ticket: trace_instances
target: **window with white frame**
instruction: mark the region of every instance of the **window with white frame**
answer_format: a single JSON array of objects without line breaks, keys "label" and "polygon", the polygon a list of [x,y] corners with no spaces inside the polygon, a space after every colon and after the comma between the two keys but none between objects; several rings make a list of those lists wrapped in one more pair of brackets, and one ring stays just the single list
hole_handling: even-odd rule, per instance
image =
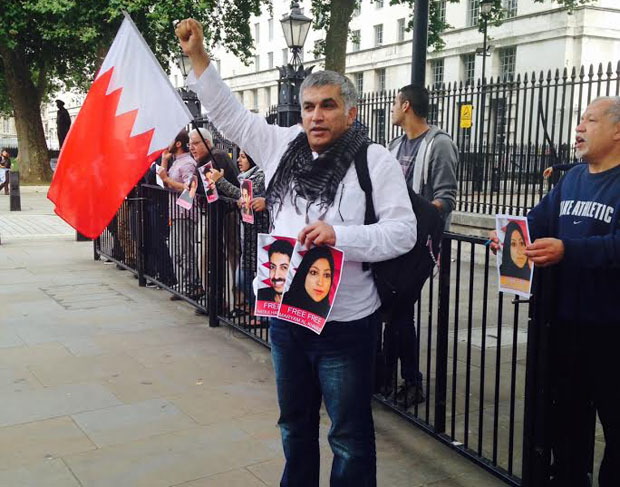
[{"label": "window with white frame", "polygon": [[406,20],[405,18],[401,18],[397,20],[398,41],[401,42],[405,40],[406,24]]},{"label": "window with white frame", "polygon": [[383,24],[379,24],[374,26],[375,47],[380,47],[383,43]]},{"label": "window with white frame", "polygon": [[353,73],[353,78],[354,84],[359,95],[363,94],[364,85],[363,80],[364,82],[364,73],[362,72],[356,72],[358,73]]},{"label": "window with white frame", "polygon": [[433,83],[436,86],[441,84],[444,80],[444,59],[442,58],[440,59],[435,59],[431,61],[431,68]]},{"label": "window with white frame", "polygon": [[499,54],[500,76],[503,79],[512,80],[515,74],[516,60],[516,46],[499,49]]},{"label": "window with white frame", "polygon": [[475,61],[476,57],[474,53],[469,54],[462,55],[463,75],[463,80],[466,85],[470,84],[474,84],[475,72]]},{"label": "window with white frame", "polygon": [[384,5],[384,1],[382,0],[375,0],[374,2],[375,4],[375,8],[378,9],[384,8],[383,7]]},{"label": "window with white frame", "polygon": [[471,27],[478,25],[479,15],[479,6],[480,0],[467,0],[467,12],[466,14],[467,26]]},{"label": "window with white frame", "polygon": [[437,5],[438,11],[439,20],[442,22],[446,22],[446,0],[439,0]]},{"label": "window with white frame", "polygon": [[273,18],[269,18],[271,19],[268,19],[268,40],[271,41],[273,40],[274,30],[274,22]]},{"label": "window with white frame", "polygon": [[255,23],[254,26],[254,39],[256,44],[258,44],[260,41],[260,25],[259,23]]},{"label": "window with white frame", "polygon": [[375,72],[375,87],[376,91],[385,91],[386,87],[386,71],[385,67],[380,69],[376,69]]},{"label": "window with white frame", "polygon": [[257,55],[255,56],[254,57],[254,71],[256,72],[260,71],[260,57],[261,56]]},{"label": "window with white frame", "polygon": [[505,11],[506,18],[511,18],[516,16],[517,15],[518,7],[518,0],[503,0],[502,2],[502,6]]},{"label": "window with white frame", "polygon": [[274,65],[274,59],[273,52],[269,52],[268,55],[268,69],[273,69]]},{"label": "window with white frame", "polygon": [[351,42],[352,52],[356,52],[360,50],[361,38],[361,31],[359,30],[354,30],[356,31],[352,31],[351,38]]}]

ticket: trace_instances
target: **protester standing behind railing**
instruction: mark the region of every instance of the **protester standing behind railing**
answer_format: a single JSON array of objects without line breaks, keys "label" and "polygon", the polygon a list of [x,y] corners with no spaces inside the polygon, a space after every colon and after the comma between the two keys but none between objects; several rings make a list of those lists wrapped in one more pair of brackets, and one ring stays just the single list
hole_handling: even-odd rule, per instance
[{"label": "protester standing behind railing", "polygon": [[[202,128],[192,130],[189,135],[189,146],[190,152],[199,167],[211,162],[216,170],[222,173],[225,179],[234,186],[238,185],[237,177],[238,171],[236,167],[226,152],[214,147],[213,137],[210,131],[201,127]],[[202,249],[199,255],[199,266],[203,288],[207,288],[208,265],[207,244],[207,227],[205,224],[202,229]],[[239,255],[239,250],[235,243],[237,242],[223,242],[229,247],[226,247],[231,268],[231,275],[228,282],[234,282],[234,263],[238,261]],[[203,195],[205,194],[201,179],[199,178],[198,194]],[[228,228],[235,225],[232,223],[228,223]],[[223,214],[223,212],[218,212],[217,215]],[[227,222],[230,217],[225,217]],[[205,146],[205,141],[208,146]]]},{"label": "protester standing behind railing", "polygon": [[[256,215],[255,224],[241,223],[240,233],[242,254],[241,265],[238,271],[238,287],[243,291],[244,300],[249,302],[253,308],[254,297],[251,285],[256,267],[257,241],[257,234],[268,232],[268,217]],[[251,202],[252,209],[256,212],[262,212],[266,211],[264,173],[255,163],[252,158],[243,151],[241,151],[237,160],[240,173],[237,177],[240,183],[244,180],[251,180],[252,186],[253,198]],[[231,184],[223,177],[221,172],[214,171],[212,176],[220,193],[241,203],[241,192],[240,188]]]},{"label": "protester standing behind railing", "polygon": [[[175,205],[170,208],[171,214],[171,231],[172,241],[171,248],[178,284],[178,291],[193,300],[197,300],[204,296],[205,292],[198,275],[197,254],[196,250],[197,240],[195,209],[187,210]],[[179,193],[197,184],[195,177],[196,163],[188,152],[188,133],[183,129],[177,136],[169,148],[162,156],[162,162],[168,165],[173,156],[175,161],[167,172],[164,168],[159,175],[166,186]],[[171,300],[178,299],[177,295],[172,295]]]}]

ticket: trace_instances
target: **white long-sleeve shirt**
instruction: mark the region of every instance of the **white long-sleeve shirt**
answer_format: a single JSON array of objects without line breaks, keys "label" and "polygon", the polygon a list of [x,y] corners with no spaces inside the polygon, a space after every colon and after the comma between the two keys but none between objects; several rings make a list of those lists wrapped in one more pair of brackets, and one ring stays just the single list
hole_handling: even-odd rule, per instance
[{"label": "white long-sleeve shirt", "polygon": [[[378,223],[364,226],[365,204],[365,195],[359,184],[353,163],[340,184],[335,197],[333,206],[329,208],[323,220],[334,227],[336,238],[336,247],[344,251],[345,259],[339,289],[330,314],[330,321],[349,321],[364,318],[380,307],[380,300],[370,271],[363,271],[362,262],[379,262],[399,256],[412,249],[416,240],[416,219],[412,209],[405,182],[399,163],[385,148],[377,144],[371,144],[367,151],[368,166],[373,189],[373,202]],[[188,88],[196,92],[210,119],[223,134],[251,156],[258,166],[264,170],[266,187],[274,174],[290,142],[303,130],[301,126],[283,127],[268,124],[263,117],[244,108],[221,79],[211,62],[198,80],[191,72],[187,81]],[[298,198],[299,213],[288,196],[277,213],[272,234],[296,238],[301,230],[306,226],[306,199]],[[309,223],[317,221],[321,212],[317,204],[312,204],[308,211]]]}]

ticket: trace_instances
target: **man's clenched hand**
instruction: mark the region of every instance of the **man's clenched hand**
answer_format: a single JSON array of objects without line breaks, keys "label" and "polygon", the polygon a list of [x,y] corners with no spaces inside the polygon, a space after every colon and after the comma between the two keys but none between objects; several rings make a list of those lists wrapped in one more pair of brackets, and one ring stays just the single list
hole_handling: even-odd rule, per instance
[{"label": "man's clenched hand", "polygon": [[179,39],[180,45],[183,51],[190,59],[195,75],[198,79],[208,66],[209,62],[209,57],[206,52],[204,45],[204,37],[202,25],[192,18],[188,18],[179,22],[175,29],[175,33]]}]

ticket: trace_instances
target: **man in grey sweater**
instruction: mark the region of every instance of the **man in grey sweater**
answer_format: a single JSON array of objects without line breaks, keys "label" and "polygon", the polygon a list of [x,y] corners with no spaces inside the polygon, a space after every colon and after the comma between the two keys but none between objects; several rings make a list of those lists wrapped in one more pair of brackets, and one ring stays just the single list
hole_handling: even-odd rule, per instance
[{"label": "man in grey sweater", "polygon": [[458,148],[449,135],[437,127],[427,123],[429,108],[429,93],[423,86],[407,85],[399,90],[392,107],[392,123],[403,128],[404,134],[391,141],[387,149],[399,160],[408,185],[416,192],[433,203],[441,213],[446,224],[445,229],[449,227],[450,215],[455,206],[457,188],[456,171],[458,160]]},{"label": "man in grey sweater", "polygon": [[[407,85],[399,90],[392,107],[392,123],[403,128],[404,134],[391,142],[388,148],[400,163],[407,183],[415,192],[431,202],[439,211],[445,224],[445,230],[449,228],[451,213],[455,206],[457,188],[456,175],[456,168],[458,161],[458,149],[448,134],[436,127],[427,123],[429,108],[429,93],[423,86]],[[389,375],[384,388],[384,393],[405,408],[424,401],[422,377],[418,365],[419,361],[414,314],[414,299],[405,299],[395,303],[393,315],[384,332],[384,347],[386,366]],[[401,373],[404,383],[394,391],[396,368],[398,357],[401,362]]]}]

